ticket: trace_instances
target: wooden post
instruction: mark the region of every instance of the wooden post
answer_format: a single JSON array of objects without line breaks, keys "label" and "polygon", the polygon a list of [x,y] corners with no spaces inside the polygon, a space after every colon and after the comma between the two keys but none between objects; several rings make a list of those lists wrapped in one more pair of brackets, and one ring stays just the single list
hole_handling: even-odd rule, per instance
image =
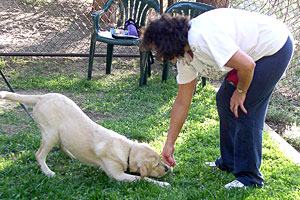
[{"label": "wooden post", "polygon": [[211,5],[217,8],[224,8],[228,7],[229,3],[229,0],[195,0],[198,2],[204,3],[210,5]]},{"label": "wooden post", "polygon": [[163,0],[160,0],[160,14],[163,14]]},{"label": "wooden post", "polygon": [[[163,14],[164,13],[164,9],[163,11],[164,7],[163,2],[165,0],[160,0],[160,14]],[[168,0],[168,2],[167,7],[168,7],[177,2],[177,0]]]},{"label": "wooden post", "polygon": [[174,2],[174,0],[168,0],[168,7],[172,5]]}]

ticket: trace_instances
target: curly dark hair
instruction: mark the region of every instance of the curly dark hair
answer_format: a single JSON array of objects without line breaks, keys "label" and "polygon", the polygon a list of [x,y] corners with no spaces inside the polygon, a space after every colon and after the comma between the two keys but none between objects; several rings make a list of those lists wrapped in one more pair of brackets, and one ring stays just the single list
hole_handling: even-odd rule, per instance
[{"label": "curly dark hair", "polygon": [[175,57],[183,57],[185,52],[184,53],[184,48],[188,43],[188,32],[190,28],[189,23],[189,18],[184,16],[179,15],[173,17],[169,14],[163,14],[160,18],[153,21],[147,26],[142,35],[141,44],[143,48],[148,49],[153,45],[155,46],[158,57],[167,60],[171,60]]}]

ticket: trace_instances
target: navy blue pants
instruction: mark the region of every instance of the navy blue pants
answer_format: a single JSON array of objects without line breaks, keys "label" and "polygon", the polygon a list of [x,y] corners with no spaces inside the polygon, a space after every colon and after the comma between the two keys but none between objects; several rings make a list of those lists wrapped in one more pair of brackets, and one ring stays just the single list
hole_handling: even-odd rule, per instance
[{"label": "navy blue pants", "polygon": [[263,176],[259,170],[261,165],[262,153],[262,137],[265,117],[270,97],[275,86],[282,76],[286,69],[293,53],[293,44],[290,38],[288,38],[286,43],[278,52],[273,55],[264,57],[256,61],[256,65],[252,82],[248,90],[244,105],[247,111],[247,115],[243,113],[241,109],[239,109],[238,118],[237,120],[230,109],[230,100],[232,95],[236,88],[224,80],[216,96],[218,113],[220,118],[220,145],[221,157],[216,160],[216,164],[221,170],[232,171],[237,180],[248,186],[260,187],[263,186]]}]

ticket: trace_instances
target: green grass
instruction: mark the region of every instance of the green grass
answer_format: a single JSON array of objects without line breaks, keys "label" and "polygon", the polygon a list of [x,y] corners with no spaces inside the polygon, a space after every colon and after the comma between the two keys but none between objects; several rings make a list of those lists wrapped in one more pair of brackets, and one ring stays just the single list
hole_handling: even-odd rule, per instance
[{"label": "green grass", "polygon": [[[35,159],[34,155],[39,147],[41,138],[38,127],[25,113],[20,107],[13,107],[14,103],[0,108],[0,199],[146,199],[260,199],[300,199],[300,168],[291,162],[270,139],[268,133],[264,134],[262,171],[265,179],[265,186],[261,189],[246,189],[225,190],[224,185],[235,179],[232,174],[208,168],[201,164],[206,161],[212,161],[219,157],[219,140],[218,119],[215,102],[215,93],[213,88],[209,85],[203,89],[198,85],[188,117],[177,142],[175,155],[177,163],[173,173],[159,179],[171,183],[171,188],[161,188],[156,185],[142,181],[131,183],[118,182],[110,178],[98,168],[89,167],[67,157],[56,146],[47,157],[48,166],[57,174],[52,178],[46,177],[41,171]],[[118,73],[117,66],[113,66],[113,74],[109,76],[103,74],[103,70],[95,73],[91,82],[86,80],[86,71],[81,69],[87,64],[86,59],[81,66],[76,66],[78,61],[67,60],[62,62],[37,60],[29,61],[18,59],[11,61],[1,59],[0,68],[6,74],[15,90],[24,93],[36,93],[57,92],[67,95],[77,103],[94,121],[131,139],[149,143],[161,153],[169,124],[170,113],[177,91],[177,85],[173,73],[166,84],[161,83],[161,76],[155,73],[150,78],[146,87],[140,88],[138,84],[138,73],[126,72]],[[0,90],[7,89],[5,83],[0,81]],[[67,67],[73,67],[69,72]]]}]

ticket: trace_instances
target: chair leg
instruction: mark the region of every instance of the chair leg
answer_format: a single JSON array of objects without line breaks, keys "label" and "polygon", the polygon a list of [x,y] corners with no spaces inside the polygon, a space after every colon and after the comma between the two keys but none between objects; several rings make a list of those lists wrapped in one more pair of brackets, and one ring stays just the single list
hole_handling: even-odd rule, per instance
[{"label": "chair leg", "polygon": [[88,74],[88,80],[91,80],[93,65],[94,55],[95,51],[96,37],[94,34],[92,34],[91,39],[90,50],[89,55],[89,59]]},{"label": "chair leg", "polygon": [[147,68],[147,77],[150,77],[151,75],[151,64],[148,62],[146,66],[147,66],[146,70]]},{"label": "chair leg", "polygon": [[110,44],[108,44],[107,46],[107,50],[106,65],[106,74],[110,74],[111,73],[111,69],[113,54],[113,49],[114,45]]},{"label": "chair leg", "polygon": [[163,64],[163,68],[162,81],[165,82],[166,82],[168,77],[170,64],[168,61],[164,61]]},{"label": "chair leg", "polygon": [[146,62],[147,66],[146,64],[147,68],[146,67],[147,70],[147,76],[150,77],[151,75],[151,63],[150,52],[148,52],[147,57],[147,64]]},{"label": "chair leg", "polygon": [[149,55],[149,51],[140,51],[140,77],[139,84],[141,87],[147,84],[147,74],[148,66],[147,68],[148,62],[147,64],[147,59]]},{"label": "chair leg", "polygon": [[206,78],[205,77],[201,77],[202,81],[202,88],[206,86]]}]

